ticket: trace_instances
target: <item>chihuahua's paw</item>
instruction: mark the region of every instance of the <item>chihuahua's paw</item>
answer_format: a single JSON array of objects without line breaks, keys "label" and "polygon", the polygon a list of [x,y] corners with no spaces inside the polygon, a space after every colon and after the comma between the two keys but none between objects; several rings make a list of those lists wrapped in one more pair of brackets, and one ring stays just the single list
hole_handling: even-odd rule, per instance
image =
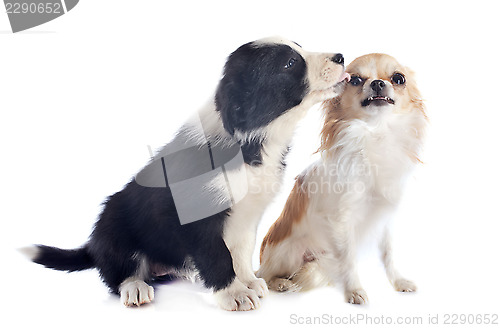
[{"label": "chihuahua's paw", "polygon": [[257,279],[250,281],[252,282],[247,283],[248,288],[255,291],[260,298],[267,296],[269,292],[268,287],[264,279],[260,278],[255,278]]},{"label": "chihuahua's paw", "polygon": [[228,287],[217,292],[215,295],[218,302],[219,306],[225,310],[232,311],[246,311],[250,310],[257,309],[260,305],[259,297],[256,291],[247,287],[237,278],[228,286]]},{"label": "chihuahua's paw", "polygon": [[270,280],[269,284],[269,288],[276,291],[281,292],[285,292],[295,290],[296,286],[292,281],[291,279],[279,278],[274,278]]},{"label": "chihuahua's paw", "polygon": [[395,290],[401,292],[414,292],[418,289],[417,288],[416,284],[409,280],[402,278],[395,280],[393,285]]},{"label": "chihuahua's paw", "polygon": [[358,288],[360,289],[346,291],[345,294],[345,298],[347,303],[353,304],[357,304],[361,305],[366,304],[368,303],[368,299],[367,294],[362,288]]}]

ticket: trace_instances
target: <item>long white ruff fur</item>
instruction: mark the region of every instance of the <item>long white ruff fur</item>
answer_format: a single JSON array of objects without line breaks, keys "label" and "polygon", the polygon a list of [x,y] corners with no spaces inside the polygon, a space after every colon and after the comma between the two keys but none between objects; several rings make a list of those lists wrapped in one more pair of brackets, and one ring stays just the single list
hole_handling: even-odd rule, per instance
[{"label": "long white ruff fur", "polygon": [[[357,304],[367,303],[368,298],[360,283],[356,268],[356,247],[369,235],[377,234],[380,247],[380,253],[388,278],[397,291],[416,291],[416,285],[400,275],[393,265],[389,226],[391,214],[395,212],[401,197],[405,181],[417,163],[427,120],[423,103],[413,78],[413,73],[390,56],[381,54],[371,54],[356,59],[345,69],[353,77],[341,97],[324,102],[325,123],[322,133],[321,158],[303,171],[297,178],[293,189],[280,216],[270,229],[261,246],[261,266],[256,275],[265,279],[271,289],[281,291],[304,290],[326,284],[337,283],[343,287],[346,301]],[[372,101],[376,88],[373,83],[382,83],[385,100]],[[403,82],[396,73],[403,75]]]}]

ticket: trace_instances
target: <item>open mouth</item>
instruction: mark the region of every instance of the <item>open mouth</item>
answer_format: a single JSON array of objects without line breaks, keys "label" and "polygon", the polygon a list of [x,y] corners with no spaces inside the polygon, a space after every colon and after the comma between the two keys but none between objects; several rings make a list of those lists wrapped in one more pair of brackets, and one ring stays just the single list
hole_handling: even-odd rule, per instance
[{"label": "open mouth", "polygon": [[387,104],[393,104],[395,103],[393,99],[388,97],[380,96],[372,96],[362,101],[361,105],[364,107],[372,104],[377,106],[381,106]]}]

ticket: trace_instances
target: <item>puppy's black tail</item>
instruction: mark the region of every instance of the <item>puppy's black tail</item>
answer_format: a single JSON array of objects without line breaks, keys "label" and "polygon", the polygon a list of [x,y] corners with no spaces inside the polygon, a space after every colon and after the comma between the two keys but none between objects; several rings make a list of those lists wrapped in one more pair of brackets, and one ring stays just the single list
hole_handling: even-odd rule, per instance
[{"label": "puppy's black tail", "polygon": [[42,245],[37,245],[20,249],[20,251],[30,258],[34,262],[45,266],[45,267],[57,270],[71,272],[89,269],[95,267],[94,262],[88,252],[87,248],[84,246],[80,248],[68,250]]}]

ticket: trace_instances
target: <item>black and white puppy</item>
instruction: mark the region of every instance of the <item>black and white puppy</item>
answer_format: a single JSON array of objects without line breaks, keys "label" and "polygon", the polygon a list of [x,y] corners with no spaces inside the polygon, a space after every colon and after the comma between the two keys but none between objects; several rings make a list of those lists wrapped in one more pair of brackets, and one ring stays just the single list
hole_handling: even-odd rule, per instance
[{"label": "black and white puppy", "polygon": [[123,304],[130,306],[152,302],[154,296],[153,289],[149,284],[158,276],[193,270],[204,284],[215,292],[219,305],[225,310],[249,310],[259,307],[259,298],[265,296],[268,291],[264,280],[256,278],[252,269],[251,260],[254,249],[257,224],[281,183],[285,157],[288,152],[295,126],[312,105],[336,96],[343,90],[346,78],[342,54],[313,53],[305,51],[298,44],[279,38],[269,38],[244,44],[230,55],[213,99],[180,129],[172,141],[140,172],[119,192],[109,197],[89,239],[81,248],[69,250],[40,245],[24,249],[34,262],[59,270],[74,271],[97,268],[103,280],[114,293],[120,293]]}]

